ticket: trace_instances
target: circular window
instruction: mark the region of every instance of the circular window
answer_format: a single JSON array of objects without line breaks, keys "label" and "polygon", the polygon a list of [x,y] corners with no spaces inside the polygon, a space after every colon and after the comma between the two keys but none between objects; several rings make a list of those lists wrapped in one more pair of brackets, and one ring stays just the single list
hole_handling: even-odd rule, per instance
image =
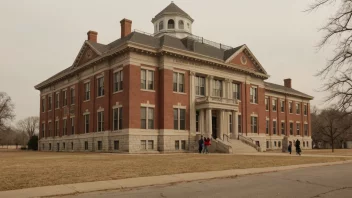
[{"label": "circular window", "polygon": [[241,59],[241,63],[245,65],[247,64],[247,57],[246,59],[245,55],[242,55],[240,59]]},{"label": "circular window", "polygon": [[93,50],[88,50],[86,54],[87,59],[88,58],[91,58],[93,54],[92,51]]}]

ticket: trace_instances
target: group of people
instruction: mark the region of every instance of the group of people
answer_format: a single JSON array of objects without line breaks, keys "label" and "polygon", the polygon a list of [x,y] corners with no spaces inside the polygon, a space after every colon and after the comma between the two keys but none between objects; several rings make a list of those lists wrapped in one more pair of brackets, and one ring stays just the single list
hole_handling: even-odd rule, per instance
[{"label": "group of people", "polygon": [[[296,153],[297,155],[301,155],[300,141],[297,139],[295,142]],[[291,155],[292,152],[292,142],[290,141],[289,143],[288,150]]]},{"label": "group of people", "polygon": [[210,138],[208,138],[201,136],[200,140],[198,141],[199,145],[199,153],[205,153],[205,154],[209,153],[208,148],[211,144],[211,142]]}]

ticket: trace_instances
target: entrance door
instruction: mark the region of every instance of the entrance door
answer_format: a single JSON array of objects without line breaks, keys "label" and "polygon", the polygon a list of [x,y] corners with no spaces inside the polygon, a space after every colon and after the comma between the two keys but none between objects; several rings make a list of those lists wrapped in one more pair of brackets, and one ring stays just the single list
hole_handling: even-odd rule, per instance
[{"label": "entrance door", "polygon": [[212,136],[215,140],[217,137],[217,117],[216,116],[212,116]]}]

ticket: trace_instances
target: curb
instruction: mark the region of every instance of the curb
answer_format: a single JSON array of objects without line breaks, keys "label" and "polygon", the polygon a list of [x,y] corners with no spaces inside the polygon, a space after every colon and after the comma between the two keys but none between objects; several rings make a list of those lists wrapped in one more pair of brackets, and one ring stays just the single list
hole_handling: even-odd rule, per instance
[{"label": "curb", "polygon": [[161,185],[202,180],[211,179],[228,178],[240,176],[256,174],[290,170],[301,168],[315,167],[320,166],[340,165],[341,164],[352,163],[352,160],[346,160],[337,162],[308,164],[274,167],[261,168],[239,169],[216,171],[193,173],[189,173],[169,175],[123,179],[119,180],[113,180],[81,183],[39,187],[15,190],[7,191],[0,191],[0,197],[32,198],[37,197],[42,197],[57,196],[77,194],[97,191],[112,190],[141,187]]}]

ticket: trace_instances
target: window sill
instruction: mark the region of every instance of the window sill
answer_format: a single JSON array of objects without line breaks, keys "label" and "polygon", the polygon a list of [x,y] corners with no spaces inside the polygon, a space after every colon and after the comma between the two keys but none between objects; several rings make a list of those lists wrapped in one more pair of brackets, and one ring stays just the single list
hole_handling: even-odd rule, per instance
[{"label": "window sill", "polygon": [[141,89],[141,91],[150,92],[155,92],[155,90],[143,89]]},{"label": "window sill", "polygon": [[102,98],[106,95],[101,95],[103,96],[97,96],[97,99]]},{"label": "window sill", "polygon": [[91,100],[90,99],[82,101],[85,103],[85,102],[89,102]]},{"label": "window sill", "polygon": [[187,95],[187,93],[183,92],[175,92],[175,91],[172,93],[176,94]]},{"label": "window sill", "polygon": [[113,94],[115,94],[123,92],[123,90],[121,90],[113,92]]},{"label": "window sill", "polygon": [[72,104],[69,106],[74,106],[76,104]]},{"label": "window sill", "polygon": [[48,112],[51,112],[53,110],[48,110]]},{"label": "window sill", "polygon": [[254,105],[258,105],[258,103],[254,103],[250,102],[250,104]]}]

